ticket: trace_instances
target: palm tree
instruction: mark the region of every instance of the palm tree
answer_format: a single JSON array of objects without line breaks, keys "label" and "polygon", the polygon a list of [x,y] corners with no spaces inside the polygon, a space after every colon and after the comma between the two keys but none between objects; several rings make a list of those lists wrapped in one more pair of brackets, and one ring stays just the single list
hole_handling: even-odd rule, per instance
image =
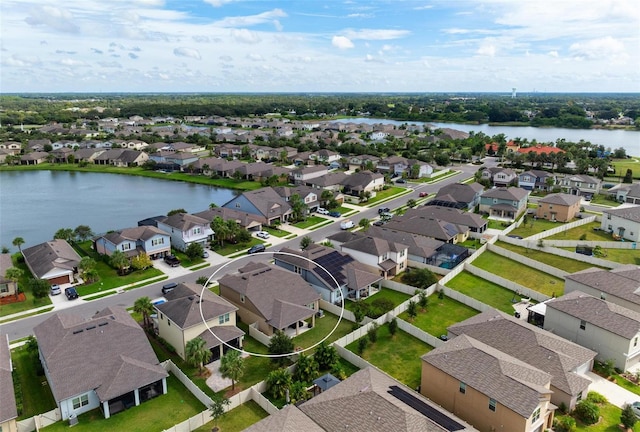
[{"label": "palm tree", "polygon": [[288,370],[283,368],[282,368],[271,371],[266,378],[267,387],[268,385],[270,393],[276,398],[283,398],[285,395],[287,390],[290,386],[292,382],[292,377]]},{"label": "palm tree", "polygon": [[62,239],[68,241],[72,241],[74,236],[73,230],[70,228],[60,228],[54,235],[54,239]]},{"label": "palm tree", "polygon": [[117,250],[112,253],[110,260],[110,265],[118,269],[119,273],[122,274],[125,268],[129,266],[129,261],[126,255],[121,250]]},{"label": "palm tree", "polygon": [[134,303],[133,310],[137,313],[142,314],[143,318],[144,327],[148,329],[151,327],[150,315],[154,312],[154,308],[149,297],[145,296],[137,299]]},{"label": "palm tree", "polygon": [[204,363],[208,361],[211,355],[210,350],[206,346],[205,341],[201,337],[197,337],[187,342],[185,349],[185,356],[188,363],[199,368],[200,372],[203,368]]},{"label": "palm tree", "polygon": [[25,242],[25,240],[21,237],[17,237],[13,240],[12,244],[17,247],[21,253],[21,247]]},{"label": "palm tree", "polygon": [[235,388],[235,382],[239,380],[242,376],[244,371],[244,360],[241,356],[240,352],[232,349],[227,352],[221,359],[220,372],[223,378],[228,378],[232,380],[232,390],[236,389]]},{"label": "palm tree", "polygon": [[20,269],[15,267],[9,267],[5,272],[5,278],[10,280],[16,285],[15,296],[17,298],[19,291],[17,283],[19,279],[23,276],[24,272]]}]

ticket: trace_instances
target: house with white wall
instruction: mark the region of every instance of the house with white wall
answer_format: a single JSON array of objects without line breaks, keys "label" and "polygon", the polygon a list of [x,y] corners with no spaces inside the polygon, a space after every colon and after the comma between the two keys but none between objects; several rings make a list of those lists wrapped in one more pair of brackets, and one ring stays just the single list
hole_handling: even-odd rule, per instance
[{"label": "house with white wall", "polygon": [[640,241],[640,206],[636,206],[632,206],[610,209],[604,209],[601,221],[601,228],[603,231],[610,232],[626,240],[634,242]]}]

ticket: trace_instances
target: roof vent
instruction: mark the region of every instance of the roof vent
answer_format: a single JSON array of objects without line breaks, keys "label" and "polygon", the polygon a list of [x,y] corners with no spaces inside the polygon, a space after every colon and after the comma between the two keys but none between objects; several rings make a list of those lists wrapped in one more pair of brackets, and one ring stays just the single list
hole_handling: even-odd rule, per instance
[{"label": "roof vent", "polygon": [[97,325],[100,327],[102,327],[108,325],[108,322],[104,322]]},{"label": "roof vent", "polygon": [[91,330],[96,328],[96,327],[94,324],[93,326],[87,327],[86,330]]}]

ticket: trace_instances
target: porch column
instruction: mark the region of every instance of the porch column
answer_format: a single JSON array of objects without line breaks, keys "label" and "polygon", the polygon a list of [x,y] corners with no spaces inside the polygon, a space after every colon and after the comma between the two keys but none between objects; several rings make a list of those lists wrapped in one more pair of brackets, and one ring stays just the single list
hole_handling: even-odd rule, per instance
[{"label": "porch column", "polygon": [[[312,324],[311,322],[312,327],[315,327],[315,322],[316,314],[315,312],[312,316]],[[319,311],[319,308],[318,309]]]},{"label": "porch column", "polygon": [[299,321],[296,321],[296,329],[295,327],[296,332],[296,336],[300,335],[299,334]]},{"label": "porch column", "polygon": [[105,401],[101,404],[103,404],[103,408],[104,418],[106,419],[110,418],[109,404],[108,401]]},{"label": "porch column", "polygon": [[139,389],[136,388],[134,391],[134,394],[135,406],[141,405],[140,404]]},{"label": "porch column", "polygon": [[167,385],[166,378],[163,378],[162,381],[163,390],[163,394],[167,394]]}]

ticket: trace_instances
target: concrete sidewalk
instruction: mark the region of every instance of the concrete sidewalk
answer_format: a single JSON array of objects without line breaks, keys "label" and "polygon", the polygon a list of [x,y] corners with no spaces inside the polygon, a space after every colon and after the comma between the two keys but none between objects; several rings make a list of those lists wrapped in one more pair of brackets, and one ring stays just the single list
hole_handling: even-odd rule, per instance
[{"label": "concrete sidewalk", "polygon": [[594,391],[601,394],[607,398],[610,403],[618,407],[622,408],[625,403],[632,403],[636,401],[640,401],[640,396],[639,396],[596,374],[592,372],[588,372],[583,375],[593,381],[589,388],[590,391]]}]

